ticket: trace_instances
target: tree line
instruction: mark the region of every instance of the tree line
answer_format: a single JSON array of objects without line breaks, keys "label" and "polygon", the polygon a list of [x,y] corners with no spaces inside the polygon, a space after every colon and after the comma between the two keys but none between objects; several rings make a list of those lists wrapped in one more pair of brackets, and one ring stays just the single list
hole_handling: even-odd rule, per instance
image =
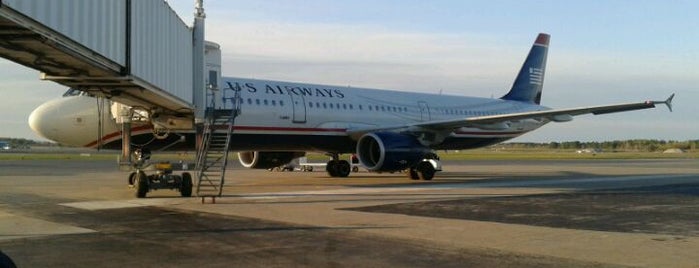
[{"label": "tree line", "polygon": [[21,138],[6,138],[0,137],[0,141],[2,142],[6,142],[11,148],[16,149],[27,149],[33,146],[41,145],[42,146],[57,146],[57,144],[51,142],[37,141]]},{"label": "tree line", "polygon": [[680,149],[688,151],[692,151],[699,147],[699,140],[680,141],[668,140],[642,139],[634,139],[632,140],[621,140],[597,142],[590,142],[572,141],[558,142],[538,143],[522,142],[506,143],[498,145],[513,149],[550,149],[569,150],[592,149],[599,149],[610,152],[619,151],[639,151],[648,152],[663,151],[669,149]]}]

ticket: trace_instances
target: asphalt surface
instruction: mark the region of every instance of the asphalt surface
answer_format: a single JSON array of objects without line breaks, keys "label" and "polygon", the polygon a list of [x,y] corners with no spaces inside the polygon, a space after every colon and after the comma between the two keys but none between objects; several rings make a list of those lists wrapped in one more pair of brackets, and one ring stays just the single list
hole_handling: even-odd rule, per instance
[{"label": "asphalt surface", "polygon": [[131,190],[126,187],[126,173],[116,171],[113,161],[0,161],[0,249],[20,267],[232,267],[551,267],[611,267],[632,266],[699,267],[699,200],[699,160],[563,161],[482,161],[446,163],[444,172],[430,182],[409,181],[404,174],[375,174],[360,172],[346,179],[331,179],[321,172],[278,173],[232,168],[224,195],[214,204],[201,204],[198,198],[178,198],[178,192],[163,190],[149,193],[147,199],[135,199]]}]

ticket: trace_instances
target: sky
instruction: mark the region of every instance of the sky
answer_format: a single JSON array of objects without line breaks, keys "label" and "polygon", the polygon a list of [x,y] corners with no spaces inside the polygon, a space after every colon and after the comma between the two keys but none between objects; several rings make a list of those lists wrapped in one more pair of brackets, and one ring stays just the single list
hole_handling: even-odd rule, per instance
[{"label": "sky", "polygon": [[[551,35],[542,104],[552,108],[562,108],[664,99],[675,92],[674,113],[664,108],[598,116],[581,116],[568,123],[552,123],[516,139],[522,142],[579,141],[599,141],[633,139],[699,140],[699,19],[694,14],[699,8],[699,1],[501,1],[335,0],[269,0],[263,1],[205,0],[207,40],[219,43],[223,51],[223,75],[230,76],[318,83],[336,85],[484,97],[500,97],[508,91],[537,33],[544,32]],[[27,119],[33,108],[48,100],[60,97],[65,88],[52,82],[40,81],[38,72],[0,58],[0,91],[3,101],[0,107],[0,137],[20,137],[41,140],[27,125]],[[170,5],[189,26],[193,22],[193,0],[169,0]]]}]

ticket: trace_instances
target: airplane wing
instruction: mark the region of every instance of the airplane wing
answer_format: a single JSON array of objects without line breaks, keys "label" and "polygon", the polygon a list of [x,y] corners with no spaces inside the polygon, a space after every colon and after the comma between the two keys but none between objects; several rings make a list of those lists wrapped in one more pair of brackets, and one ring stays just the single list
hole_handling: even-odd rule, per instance
[{"label": "airplane wing", "polygon": [[589,114],[597,115],[627,111],[655,108],[656,104],[665,104],[671,112],[672,110],[672,101],[675,94],[672,94],[669,98],[664,101],[649,101],[634,103],[627,103],[610,105],[548,110],[514,113],[475,117],[461,118],[413,123],[409,124],[382,127],[358,129],[351,129],[347,132],[353,137],[358,137],[366,133],[385,130],[384,131],[406,128],[415,128],[415,127],[440,131],[457,129],[463,127],[480,127],[527,119],[548,120],[556,122],[564,122],[571,121],[574,116]]}]

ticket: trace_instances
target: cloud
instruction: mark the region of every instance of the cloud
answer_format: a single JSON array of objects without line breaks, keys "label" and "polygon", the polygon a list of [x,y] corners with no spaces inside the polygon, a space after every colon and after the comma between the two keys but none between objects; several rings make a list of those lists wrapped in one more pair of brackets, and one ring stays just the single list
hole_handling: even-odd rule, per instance
[{"label": "cloud", "polygon": [[[511,71],[506,75],[512,80],[521,61],[528,50],[528,45],[516,48],[493,42],[475,35],[430,34],[397,32],[365,26],[264,23],[237,23],[232,27],[208,27],[207,39],[221,44],[223,51],[223,74],[235,76],[249,76],[272,79],[287,79],[299,81],[313,81],[318,83],[349,84],[365,87],[384,87],[414,91],[439,88],[458,94],[468,93],[469,81],[472,87],[480,80],[490,87],[484,78],[502,73],[502,65],[510,66]],[[222,21],[209,21],[209,25],[227,24]]]}]

